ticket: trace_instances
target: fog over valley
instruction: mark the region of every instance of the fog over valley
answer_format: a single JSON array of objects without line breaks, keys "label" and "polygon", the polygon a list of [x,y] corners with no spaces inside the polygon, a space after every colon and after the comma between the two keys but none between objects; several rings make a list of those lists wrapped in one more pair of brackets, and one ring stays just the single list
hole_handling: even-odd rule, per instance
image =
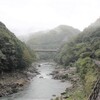
[{"label": "fog over valley", "polygon": [[100,100],[100,10],[100,0],[0,0],[0,100]]}]

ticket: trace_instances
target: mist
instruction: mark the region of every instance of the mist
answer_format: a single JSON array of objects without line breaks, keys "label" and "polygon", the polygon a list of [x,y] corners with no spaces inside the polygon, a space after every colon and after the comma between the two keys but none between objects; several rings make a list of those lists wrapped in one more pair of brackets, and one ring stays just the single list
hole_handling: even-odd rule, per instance
[{"label": "mist", "polygon": [[4,23],[5,23],[8,28],[18,36],[22,35],[26,35],[30,33],[39,31],[44,30],[51,29],[60,25],[69,25],[79,29],[79,30],[83,30],[85,27],[89,25],[96,20],[100,16],[100,12],[97,10],[100,9],[100,5],[99,7],[100,1],[98,0],[61,0],[28,0],[30,1],[24,0],[0,0],[0,20]]},{"label": "mist", "polygon": [[100,0],[0,0],[0,100],[66,100],[86,100],[88,97],[88,100],[100,100],[100,10]]}]

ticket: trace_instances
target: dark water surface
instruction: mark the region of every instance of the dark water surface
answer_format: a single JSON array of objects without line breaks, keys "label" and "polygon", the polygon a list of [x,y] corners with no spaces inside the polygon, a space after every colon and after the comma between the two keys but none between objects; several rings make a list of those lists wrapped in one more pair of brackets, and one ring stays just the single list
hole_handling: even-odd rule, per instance
[{"label": "dark water surface", "polygon": [[31,84],[29,84],[29,86],[22,91],[12,95],[8,97],[2,98],[0,98],[0,100],[49,100],[54,97],[52,96],[55,95],[59,96],[61,92],[63,92],[66,88],[71,86],[70,82],[66,81],[68,82],[61,82],[60,80],[56,80],[52,79],[52,76],[50,75],[49,74],[53,71],[55,67],[55,63],[46,62],[42,62],[40,63],[41,67],[38,67],[38,69],[40,73],[40,75],[38,75],[32,79]]}]

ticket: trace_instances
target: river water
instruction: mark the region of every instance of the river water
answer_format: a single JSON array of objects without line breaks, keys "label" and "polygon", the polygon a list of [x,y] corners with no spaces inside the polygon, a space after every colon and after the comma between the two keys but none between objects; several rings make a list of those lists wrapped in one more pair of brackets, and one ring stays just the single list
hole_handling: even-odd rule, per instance
[{"label": "river water", "polygon": [[61,92],[64,92],[66,88],[70,87],[71,86],[70,82],[66,81],[67,82],[61,82],[60,80],[56,80],[52,79],[52,76],[50,75],[49,74],[53,71],[55,67],[55,63],[49,62],[42,62],[40,63],[41,67],[38,67],[38,71],[41,73],[35,77],[31,80],[31,82],[28,87],[24,89],[24,90],[12,95],[8,97],[2,98],[0,98],[0,100],[51,100],[49,99],[54,98],[53,95],[59,96]]}]

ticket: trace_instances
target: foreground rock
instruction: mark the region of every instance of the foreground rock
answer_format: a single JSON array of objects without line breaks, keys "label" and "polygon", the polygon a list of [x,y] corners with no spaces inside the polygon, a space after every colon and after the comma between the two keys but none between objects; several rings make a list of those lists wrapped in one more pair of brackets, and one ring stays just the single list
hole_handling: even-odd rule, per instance
[{"label": "foreground rock", "polygon": [[11,73],[7,74],[3,74],[0,78],[0,97],[5,96],[10,94],[15,93],[20,90],[22,90],[23,86],[25,86],[26,83],[28,83],[28,78],[26,77],[27,76],[22,73],[18,73],[20,72],[16,73],[13,73],[9,74]]},{"label": "foreground rock", "polygon": [[60,79],[62,81],[70,80],[71,82],[75,82],[79,80],[79,78],[76,74],[76,67],[70,67],[66,69],[62,67],[61,68],[60,66],[56,68],[55,71],[54,71],[50,74],[52,75],[54,79]]},{"label": "foreground rock", "polygon": [[28,86],[26,85],[30,83],[30,79],[37,75],[38,74],[37,70],[33,67],[30,67],[30,68],[22,72],[18,72],[17,70],[17,72],[9,73],[2,73],[2,75],[0,75],[0,97],[6,96],[17,92],[22,90],[26,87],[24,86]]},{"label": "foreground rock", "polygon": [[68,88],[66,88],[66,89],[63,93],[62,92],[60,96],[53,99],[51,100],[66,100],[70,97],[69,94],[70,93],[72,93],[77,87],[81,87],[79,75],[78,77],[78,74],[76,74],[76,67],[67,67],[65,70],[65,68],[61,66],[57,66],[56,68],[51,74],[55,80],[56,79],[61,80],[63,82],[70,80],[69,81],[71,82],[72,86]]}]

